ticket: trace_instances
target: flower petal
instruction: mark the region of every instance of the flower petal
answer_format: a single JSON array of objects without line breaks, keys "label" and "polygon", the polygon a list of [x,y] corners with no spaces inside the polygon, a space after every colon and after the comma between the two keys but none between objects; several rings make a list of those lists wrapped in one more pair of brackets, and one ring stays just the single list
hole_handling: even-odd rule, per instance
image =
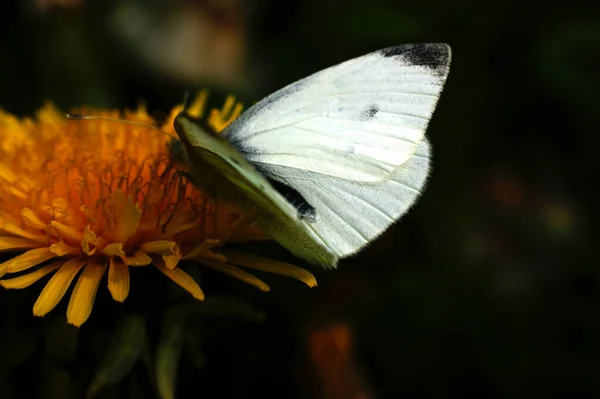
[{"label": "flower petal", "polygon": [[80,253],[80,249],[72,247],[68,245],[62,241],[59,241],[58,243],[50,245],[49,249],[50,251],[58,256],[63,256],[71,254],[72,255]]},{"label": "flower petal", "polygon": [[183,224],[169,223],[166,227],[164,233],[167,238],[171,238],[177,234],[190,229],[196,227],[197,223],[195,221],[193,222]]},{"label": "flower petal", "polygon": [[81,246],[84,252],[89,255],[93,255],[96,251],[97,246],[101,248],[104,246],[104,240],[100,237],[99,239],[96,234],[92,231],[90,226],[87,226],[83,234],[83,238],[81,242]]},{"label": "flower petal", "polygon": [[234,96],[228,96],[221,110],[212,109],[208,119],[208,124],[212,127],[218,132],[220,132],[223,130],[240,115],[243,109],[242,103],[236,103]]},{"label": "flower petal", "polygon": [[83,236],[82,232],[75,228],[74,227],[62,224],[56,221],[51,221],[51,225],[59,232],[61,237],[71,240],[78,243],[83,240]]},{"label": "flower petal", "polygon": [[26,238],[39,243],[47,243],[47,238],[45,235],[35,234],[28,231],[12,223],[6,223],[0,227],[0,229],[12,235],[21,237]]},{"label": "flower petal", "polygon": [[223,250],[222,253],[227,257],[228,262],[245,267],[267,272],[291,277],[301,281],[312,288],[317,286],[317,281],[313,274],[302,268],[283,262],[258,256],[235,251],[229,251]]},{"label": "flower petal", "polygon": [[0,265],[0,276],[7,272],[9,273],[13,273],[22,271],[38,265],[50,259],[57,257],[55,253],[51,252],[49,248],[35,248],[15,257],[8,261]]},{"label": "flower petal", "polygon": [[270,287],[265,283],[261,280],[254,276],[234,266],[221,262],[206,258],[200,258],[198,262],[229,275],[255,287],[261,290],[266,292],[270,291]]},{"label": "flower petal", "polygon": [[218,245],[220,242],[219,240],[207,239],[204,242],[185,255],[182,259],[194,259],[196,260],[205,256],[206,258],[208,253],[212,254],[214,256],[208,256],[209,257],[213,258],[218,261],[226,262],[227,260],[225,256],[219,257],[219,254],[216,254],[210,251],[210,249]]},{"label": "flower petal", "polygon": [[66,292],[72,281],[79,271],[86,263],[89,260],[72,259],[68,261],[60,268],[57,271],[46,285],[35,303],[33,309],[33,314],[36,316],[44,316],[54,308],[60,301]]},{"label": "flower petal", "polygon": [[24,208],[20,211],[25,225],[32,228],[45,231],[47,230],[47,223],[44,223],[32,209],[28,208]]},{"label": "flower petal", "polygon": [[147,253],[156,253],[162,255],[182,255],[177,245],[174,241],[163,240],[161,241],[157,241],[149,242],[142,244],[139,248],[143,251]]},{"label": "flower petal", "polygon": [[110,265],[108,275],[108,288],[114,300],[118,302],[124,302],[128,296],[130,287],[130,275],[128,267],[115,257],[110,257]]},{"label": "flower petal", "polygon": [[172,269],[167,268],[164,264],[160,259],[154,260],[154,264],[163,274],[169,278],[178,285],[190,293],[196,299],[200,300],[204,300],[205,296],[201,288],[190,275],[185,272],[179,267]]},{"label": "flower petal", "polygon": [[1,286],[7,289],[22,289],[28,287],[46,275],[54,271],[64,264],[64,261],[58,260],[42,267],[30,273],[14,278],[10,279],[0,280],[0,286]]},{"label": "flower petal", "polygon": [[236,222],[235,226],[228,226],[225,223],[225,231],[222,233],[217,232],[216,235],[220,238],[223,243],[229,241],[238,237],[244,233],[256,220],[259,213],[258,208],[254,208],[252,211],[243,214],[241,218],[234,219],[234,222]]},{"label": "flower petal", "polygon": [[122,257],[126,255],[123,249],[123,244],[121,243],[112,243],[105,246],[102,252],[106,255],[109,256],[118,256]]},{"label": "flower petal", "polygon": [[33,248],[39,246],[39,244],[29,239],[25,238],[18,237],[0,236],[0,252],[5,251]]},{"label": "flower petal", "polygon": [[91,260],[85,267],[74,288],[69,303],[67,310],[67,322],[77,327],[79,327],[87,320],[91,313],[99,284],[108,266],[106,262],[101,263]]},{"label": "flower petal", "polygon": [[121,258],[126,265],[131,266],[145,266],[151,264],[152,260],[147,254],[140,250],[136,250],[133,256],[121,256]]},{"label": "flower petal", "polygon": [[124,242],[132,236],[136,231],[138,229],[140,220],[142,213],[136,204],[119,189],[117,189],[111,193],[109,202],[113,204],[115,208],[116,228],[116,241]]}]

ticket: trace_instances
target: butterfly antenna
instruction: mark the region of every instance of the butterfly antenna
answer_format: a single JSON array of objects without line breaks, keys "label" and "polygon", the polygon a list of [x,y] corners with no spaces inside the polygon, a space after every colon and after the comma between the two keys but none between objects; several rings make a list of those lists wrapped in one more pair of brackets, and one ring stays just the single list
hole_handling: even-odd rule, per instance
[{"label": "butterfly antenna", "polygon": [[147,124],[139,122],[131,121],[120,119],[101,116],[93,116],[77,114],[71,114],[70,113],[66,114],[66,119],[77,120],[99,120],[110,121],[129,124],[142,127],[148,128],[152,130],[156,131],[171,138],[178,138],[173,135],[163,131],[157,127]]}]

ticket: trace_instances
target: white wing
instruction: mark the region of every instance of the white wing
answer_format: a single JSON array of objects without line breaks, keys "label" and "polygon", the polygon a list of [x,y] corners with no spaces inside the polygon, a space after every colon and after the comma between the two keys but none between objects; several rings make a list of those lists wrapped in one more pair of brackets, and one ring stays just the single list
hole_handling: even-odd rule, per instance
[{"label": "white wing", "polygon": [[290,85],[267,97],[249,109],[222,133],[251,162],[265,173],[282,166],[356,181],[371,182],[383,179],[408,160],[423,139],[425,130],[439,97],[449,69],[450,47],[444,44],[421,44],[387,48],[331,67]]},{"label": "white wing", "polygon": [[[395,170],[388,179],[372,183],[360,183],[308,172],[303,172],[280,166],[282,175],[278,175],[285,183],[299,191],[316,210],[317,220],[311,223],[303,222],[302,228],[283,228],[285,222],[279,221],[277,226],[261,225],[281,243],[297,255],[315,263],[324,264],[319,259],[325,259],[320,248],[324,247],[338,258],[348,256],[358,251],[379,235],[407,211],[422,191],[428,175],[430,164],[430,145],[426,139],[420,143],[415,152],[407,162]],[[306,237],[314,238],[315,244],[309,243]],[[305,226],[314,234],[307,234]]]},{"label": "white wing", "polygon": [[286,87],[261,101],[247,111],[223,132],[224,136],[265,176],[295,190],[315,211],[316,219],[308,218],[301,221],[267,216],[261,219],[261,227],[296,255],[318,264],[334,267],[338,259],[355,253],[379,235],[405,213],[422,191],[429,171],[430,147],[425,137],[425,131],[440,95],[448,73],[451,55],[449,46],[442,43],[400,46],[381,50],[327,69]]}]

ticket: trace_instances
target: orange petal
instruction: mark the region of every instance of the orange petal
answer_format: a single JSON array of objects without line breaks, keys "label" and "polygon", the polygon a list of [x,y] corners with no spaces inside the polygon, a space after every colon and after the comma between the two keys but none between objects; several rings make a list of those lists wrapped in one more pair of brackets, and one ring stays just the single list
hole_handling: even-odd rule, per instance
[{"label": "orange petal", "polygon": [[68,226],[55,221],[51,221],[51,225],[58,231],[60,236],[66,239],[69,239],[76,242],[81,242],[83,238],[83,235],[81,231],[71,226]]},{"label": "orange petal", "polygon": [[121,256],[121,258],[126,265],[131,266],[145,266],[151,264],[152,260],[147,254],[140,250],[136,250],[133,256]]},{"label": "orange petal", "polygon": [[83,238],[81,244],[82,249],[86,254],[91,255],[96,252],[96,248],[100,247],[100,248],[104,247],[104,240],[100,237],[99,239],[96,234],[92,231],[90,226],[87,226],[83,234]]},{"label": "orange petal", "polygon": [[163,240],[161,241],[157,241],[149,242],[142,244],[139,248],[143,251],[147,253],[156,253],[162,255],[182,255],[177,245],[174,241]]},{"label": "orange petal", "polygon": [[33,314],[36,316],[44,316],[54,308],[60,301],[66,292],[72,281],[82,267],[86,264],[87,260],[73,259],[68,261],[60,268],[57,271],[46,285],[35,303],[33,309]]},{"label": "orange petal", "polygon": [[172,270],[166,267],[162,261],[158,259],[154,261],[155,266],[165,275],[168,277],[178,285],[190,293],[196,299],[200,300],[204,300],[205,297],[203,292],[199,285],[195,281],[191,276],[178,267],[173,269]]},{"label": "orange petal", "polygon": [[0,164],[0,178],[1,178],[9,183],[15,183],[18,178],[16,174],[11,171],[9,167],[4,166]]},{"label": "orange petal", "polygon": [[166,267],[170,269],[174,269],[178,264],[181,259],[181,257],[172,255],[164,256],[163,254],[162,258],[164,262]]},{"label": "orange petal", "polygon": [[[235,223],[235,227],[228,226],[229,223],[225,222],[223,228],[226,230],[222,233],[217,233],[217,236],[221,239],[222,243],[229,241],[238,237],[244,233],[256,220],[259,213],[258,207],[253,209],[253,210],[247,213],[243,214],[241,218],[237,217],[234,218],[233,223]],[[233,213],[232,216],[236,216]]]},{"label": "orange petal", "polygon": [[121,243],[113,243],[109,244],[105,247],[104,248],[102,252],[106,255],[109,256],[125,256],[125,253],[123,249],[123,244]]},{"label": "orange petal", "polygon": [[236,102],[234,96],[228,96],[221,110],[212,109],[209,115],[208,124],[215,129],[219,133],[223,130],[240,115],[243,109],[242,104]]},{"label": "orange petal", "polygon": [[58,260],[42,267],[30,273],[14,278],[10,279],[0,280],[0,285],[7,289],[20,289],[28,287],[46,275],[54,271],[64,264],[64,261]]},{"label": "orange petal", "polygon": [[270,291],[270,287],[265,283],[261,280],[254,276],[234,266],[221,262],[206,258],[200,258],[198,262],[229,275],[255,287],[261,290],[266,292]]},{"label": "orange petal", "polygon": [[74,288],[69,303],[67,311],[67,322],[77,327],[79,327],[87,320],[91,313],[99,284],[108,266],[106,262],[101,263],[91,260],[85,267]]},{"label": "orange petal", "polygon": [[50,246],[49,249],[50,251],[58,256],[63,256],[71,254],[72,255],[80,253],[81,250],[77,248],[72,247],[66,244],[62,241],[59,242]]},{"label": "orange petal", "polygon": [[0,236],[0,252],[4,251],[8,251],[21,249],[25,249],[39,246],[39,244],[29,239],[18,237],[14,237]]},{"label": "orange petal", "polygon": [[169,223],[166,227],[164,234],[166,237],[170,238],[181,232],[188,230],[195,227],[197,224],[196,222],[192,222],[190,223],[181,224],[173,223]]},{"label": "orange petal", "polygon": [[35,234],[28,231],[12,223],[6,223],[2,226],[0,226],[0,229],[10,234],[25,238],[41,243],[47,243],[47,238],[45,235]]},{"label": "orange petal", "polygon": [[265,258],[258,256],[236,251],[222,251],[227,258],[228,262],[245,267],[267,272],[291,277],[303,282],[311,288],[317,286],[317,281],[313,274],[302,268],[283,262]]},{"label": "orange petal", "polygon": [[57,257],[57,255],[51,252],[49,248],[37,248],[28,251],[0,265],[0,276],[3,275],[3,265],[4,267],[4,272],[13,273],[22,271],[28,269],[53,258]]},{"label": "orange petal", "polygon": [[124,242],[134,234],[138,228],[142,213],[136,204],[119,189],[117,189],[111,193],[109,202],[115,205],[116,231],[116,240],[119,241]]},{"label": "orange petal", "polygon": [[123,302],[128,297],[130,286],[130,275],[128,267],[114,257],[110,257],[110,265],[108,275],[108,288],[114,300],[118,302]]},{"label": "orange petal", "polygon": [[187,107],[186,112],[187,113],[195,118],[200,119],[205,109],[206,104],[208,97],[208,90],[203,89],[196,95],[191,104]]},{"label": "orange petal", "polygon": [[23,208],[21,211],[21,216],[22,214],[24,224],[29,227],[36,229],[43,230],[45,231],[47,228],[47,224],[42,221],[34,211],[28,208]]},{"label": "orange petal", "polygon": [[[220,242],[219,240],[207,239],[198,246],[184,256],[183,259],[198,259],[207,255],[205,254],[210,253],[217,256],[215,260],[224,262],[228,260],[223,255],[222,258],[218,258],[218,254],[215,254],[208,250],[218,245]],[[209,256],[212,258],[214,256]]]}]

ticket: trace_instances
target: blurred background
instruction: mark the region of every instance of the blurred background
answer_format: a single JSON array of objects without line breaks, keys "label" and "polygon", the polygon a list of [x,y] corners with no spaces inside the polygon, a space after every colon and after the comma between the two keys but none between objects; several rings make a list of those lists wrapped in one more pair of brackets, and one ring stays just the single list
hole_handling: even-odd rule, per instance
[{"label": "blurred background", "polygon": [[[469,396],[496,398],[596,396],[600,385],[600,255],[595,232],[598,209],[595,184],[600,166],[600,111],[597,91],[600,87],[600,6],[576,0],[557,8],[547,2],[407,0],[340,1],[300,0],[142,1],[24,0],[7,2],[0,13],[0,108],[20,116],[31,115],[48,99],[66,111],[81,104],[109,108],[131,108],[143,101],[154,115],[164,115],[183,98],[184,91],[205,87],[211,89],[210,101],[218,108],[229,93],[248,105],[283,86],[326,67],[387,46],[417,42],[447,42],[453,47],[453,59],[449,80],[428,132],[434,153],[433,172],[424,195],[408,215],[360,255],[343,261],[334,272],[312,269],[320,285],[313,290],[287,279],[261,275],[273,288],[269,294],[207,271],[201,284],[215,305],[191,322],[194,346],[186,346],[175,369],[174,390],[177,398],[253,398],[271,396],[286,398],[358,399]],[[91,318],[80,330],[66,326],[63,305],[43,319],[32,319],[31,307],[39,291],[0,291],[0,398],[81,398],[97,378],[103,354],[111,344],[123,307],[100,295]],[[153,348],[138,361],[105,377],[95,398],[157,398],[154,377],[146,370]],[[148,321],[147,342],[155,342],[162,328]]]}]

